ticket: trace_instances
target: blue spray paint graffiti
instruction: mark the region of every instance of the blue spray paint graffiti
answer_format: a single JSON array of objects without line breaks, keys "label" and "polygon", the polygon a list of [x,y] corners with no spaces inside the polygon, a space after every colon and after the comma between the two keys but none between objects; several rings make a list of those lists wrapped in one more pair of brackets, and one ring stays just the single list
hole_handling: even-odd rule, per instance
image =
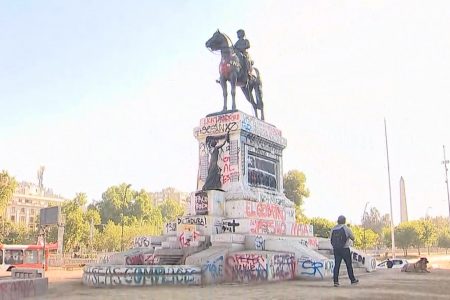
[{"label": "blue spray paint graffiti", "polygon": [[319,276],[323,279],[323,275],[321,271],[321,270],[324,266],[323,262],[319,261],[315,261],[308,259],[306,260],[302,260],[304,261],[299,260],[299,266],[301,262],[301,269],[306,270],[301,272],[301,275],[306,275],[314,277]]},{"label": "blue spray paint graffiti", "polygon": [[223,279],[224,274],[223,270],[224,266],[223,267],[224,261],[224,256],[222,255],[217,258],[213,260],[207,260],[205,264],[202,269],[204,276],[208,277],[209,275],[211,280],[215,281]]}]

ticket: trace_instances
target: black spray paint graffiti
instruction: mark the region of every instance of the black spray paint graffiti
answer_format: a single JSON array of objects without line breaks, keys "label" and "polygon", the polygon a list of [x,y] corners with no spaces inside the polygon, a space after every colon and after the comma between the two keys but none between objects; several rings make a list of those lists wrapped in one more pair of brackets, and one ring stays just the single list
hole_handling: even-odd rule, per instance
[{"label": "black spray paint graffiti", "polygon": [[232,222],[224,221],[222,227],[222,232],[224,233],[228,232],[235,233],[236,227],[237,227],[241,224],[239,223],[237,223],[233,218],[233,220]]},{"label": "black spray paint graffiti", "polygon": [[168,224],[167,222],[165,226],[166,228],[166,233],[175,232],[177,231],[177,223],[175,222],[168,222]]},{"label": "black spray paint graffiti", "polygon": [[271,265],[272,271],[272,277],[275,279],[285,280],[288,279],[293,279],[295,275],[295,271],[296,263],[295,258],[293,254],[277,254],[273,256],[272,267]]},{"label": "black spray paint graffiti", "polygon": [[265,241],[263,237],[259,235],[255,237],[255,249],[258,250],[265,250]]},{"label": "black spray paint graffiti", "polygon": [[275,176],[258,170],[249,170],[248,173],[248,183],[253,186],[257,186],[257,187],[261,186],[272,189],[276,189],[277,187],[277,181]]},{"label": "black spray paint graffiti", "polygon": [[365,257],[361,255],[356,252],[353,252],[351,253],[352,259],[354,262],[358,262],[362,264],[363,266],[365,263]]},{"label": "black spray paint graffiti", "polygon": [[205,135],[221,134],[238,130],[238,126],[237,122],[230,122],[228,123],[221,123],[209,125],[202,126],[200,130],[200,134]]},{"label": "black spray paint graffiti", "polygon": [[204,215],[208,213],[208,197],[207,193],[203,191],[200,191],[195,193],[195,211],[197,215]]},{"label": "black spray paint graffiti", "polygon": [[177,218],[177,223],[178,225],[183,224],[196,225],[200,225],[205,226],[207,221],[206,218],[207,217],[183,217],[181,218]]}]

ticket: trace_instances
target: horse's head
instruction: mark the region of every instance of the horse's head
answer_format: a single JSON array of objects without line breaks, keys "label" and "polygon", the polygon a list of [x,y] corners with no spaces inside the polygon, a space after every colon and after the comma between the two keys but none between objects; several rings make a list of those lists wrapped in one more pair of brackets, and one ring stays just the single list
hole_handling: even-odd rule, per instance
[{"label": "horse's head", "polygon": [[232,47],[231,41],[228,40],[230,39],[226,37],[226,35],[217,30],[213,35],[205,44],[205,46],[211,50],[211,51],[224,50],[224,49]]}]

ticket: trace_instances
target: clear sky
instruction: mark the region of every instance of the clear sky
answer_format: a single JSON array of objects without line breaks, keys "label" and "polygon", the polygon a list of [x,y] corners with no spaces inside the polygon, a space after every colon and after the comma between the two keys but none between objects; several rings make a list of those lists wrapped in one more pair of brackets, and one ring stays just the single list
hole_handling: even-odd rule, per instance
[{"label": "clear sky", "polygon": [[[389,195],[383,118],[387,119],[394,219],[399,222],[399,179],[404,177],[410,218],[415,219],[427,214],[448,216],[442,145],[447,145],[450,158],[450,1],[246,1],[0,1],[0,169],[5,169],[19,180],[35,181],[39,165],[45,165],[44,185],[68,198],[85,191],[90,199],[98,199],[109,186],[125,182],[133,184],[133,188],[154,191],[170,186],[189,192],[195,190],[198,159],[197,142],[193,136],[193,129],[206,114],[222,108],[221,88],[217,84],[219,55],[210,53],[203,44],[218,28],[236,40],[236,29],[244,28],[251,43],[250,52],[263,77],[266,120],[281,129],[288,142],[284,155],[284,170],[298,169],[305,172],[311,193],[305,205],[307,215],[336,219],[337,215],[345,214],[351,222],[359,223],[366,202],[385,213],[389,213]],[[251,108],[239,91],[237,101],[238,109],[251,114]]]}]

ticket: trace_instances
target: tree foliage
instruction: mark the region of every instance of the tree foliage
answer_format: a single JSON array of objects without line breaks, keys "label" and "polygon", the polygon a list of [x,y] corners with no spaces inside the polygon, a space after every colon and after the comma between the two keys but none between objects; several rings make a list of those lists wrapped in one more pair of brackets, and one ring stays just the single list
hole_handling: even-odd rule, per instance
[{"label": "tree foliage", "polygon": [[64,252],[71,252],[77,249],[80,245],[86,235],[86,233],[89,229],[89,223],[85,221],[83,210],[87,202],[87,198],[86,194],[82,193],[78,193],[74,199],[72,200],[65,201],[62,206],[62,213],[64,213],[66,218],[64,238]]},{"label": "tree foliage", "polygon": [[354,240],[353,246],[357,248],[362,249],[372,248],[376,246],[378,242],[379,237],[377,233],[376,233],[371,229],[367,229],[360,226],[352,225],[354,226],[350,226],[351,229],[355,237],[355,242]]},{"label": "tree foliage", "polygon": [[381,236],[384,227],[389,226],[390,224],[390,218],[389,214],[386,214],[382,216],[376,207],[372,207],[369,212],[365,212],[362,218],[361,223],[364,228],[370,229],[372,230]]},{"label": "tree foliage", "polygon": [[438,236],[436,227],[433,224],[430,219],[421,219],[423,220],[419,220],[417,225],[419,238],[418,239],[420,243],[419,246],[422,245],[426,246],[428,249],[428,253],[430,252],[429,248],[435,243],[437,242],[437,240]]},{"label": "tree foliage", "polygon": [[313,225],[314,235],[318,237],[329,238],[330,236],[331,229],[334,227],[335,223],[327,219],[319,217],[315,217],[313,218],[308,220],[309,224]]},{"label": "tree foliage", "polygon": [[102,200],[96,203],[95,205],[100,214],[101,218],[102,224],[106,224],[110,219],[115,223],[121,222],[122,211],[124,215],[130,215],[130,212],[133,210],[132,205],[132,199],[134,199],[134,191],[130,189],[126,183],[122,183],[121,185],[109,187],[102,195]]},{"label": "tree foliage", "polygon": [[28,229],[25,225],[19,224],[15,224],[8,221],[5,221],[3,229],[3,234],[0,235],[0,244],[35,244],[37,240],[37,231]]},{"label": "tree foliage", "polygon": [[404,222],[400,224],[400,225],[396,227],[394,232],[395,236],[395,240],[396,246],[402,248],[406,257],[408,249],[410,247],[416,246],[418,243],[419,229],[416,222]]},{"label": "tree foliage", "polygon": [[438,247],[445,248],[446,250],[446,254],[448,254],[448,250],[450,247],[450,233],[448,229],[445,231],[443,231],[439,234],[437,242]]},{"label": "tree foliage", "polygon": [[183,206],[176,201],[171,199],[168,199],[160,205],[159,206],[159,210],[160,210],[163,222],[164,223],[171,221],[183,215],[184,211],[184,210]]},{"label": "tree foliage", "polygon": [[304,198],[310,197],[310,192],[306,185],[306,177],[304,173],[300,171],[296,170],[292,170],[285,174],[283,179],[284,185],[284,192],[287,198],[294,202],[294,203],[300,207],[303,205]]},{"label": "tree foliage", "polygon": [[5,211],[6,208],[11,200],[17,185],[15,178],[10,176],[7,171],[3,170],[0,173],[0,218],[3,218]]}]

